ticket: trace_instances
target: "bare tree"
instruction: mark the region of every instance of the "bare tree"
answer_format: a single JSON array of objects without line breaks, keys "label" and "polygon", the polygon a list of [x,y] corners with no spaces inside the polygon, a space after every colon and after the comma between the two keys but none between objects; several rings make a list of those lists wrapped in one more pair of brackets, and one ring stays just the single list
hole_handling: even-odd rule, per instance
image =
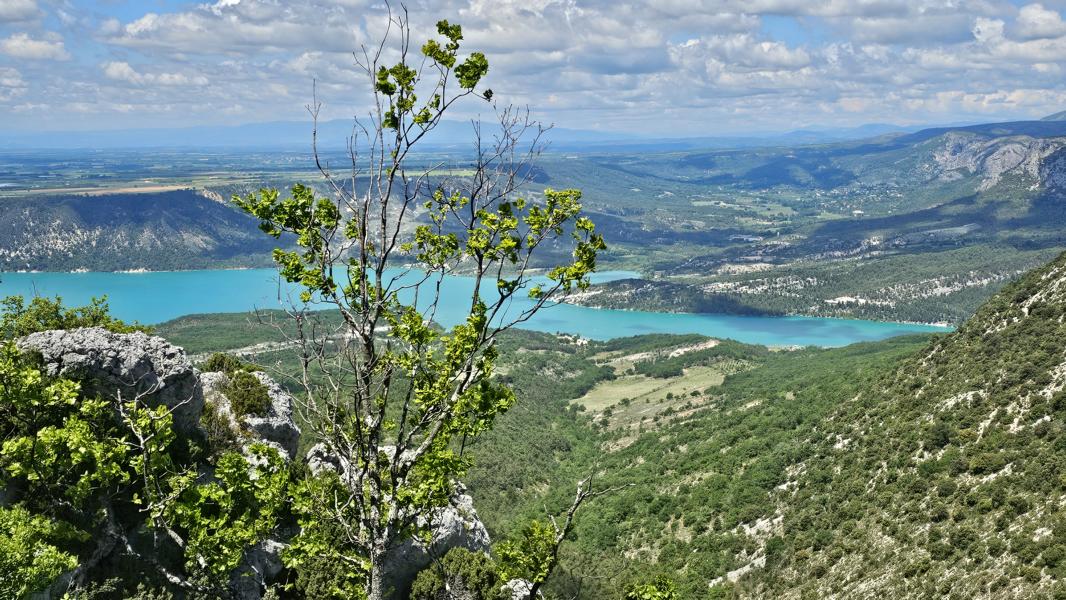
[{"label": "bare tree", "polygon": [[[284,201],[275,189],[234,200],[271,235],[294,234],[299,248],[274,252],[283,279],[302,285],[302,300],[311,306],[292,309],[301,368],[295,377],[304,391],[298,405],[309,434],[334,464],[299,485],[294,506],[302,529],[290,548],[290,561],[324,558],[347,565],[364,577],[351,583],[373,599],[386,598],[385,561],[391,549],[413,535],[425,534],[426,516],[449,502],[468,463],[461,446],[491,426],[494,418],[514,404],[514,392],[494,379],[495,344],[500,333],[528,320],[559,295],[586,286],[604,242],[581,211],[579,190],[545,190],[534,199],[524,197],[545,130],[523,110],[491,104],[499,130],[490,133],[477,120],[472,124],[474,147],[469,167],[456,174],[416,153],[459,100],[479,98],[492,103],[492,91],[479,87],[489,64],[478,51],[459,59],[462,28],[442,20],[437,24],[438,40],[430,40],[413,52],[411,24],[406,10],[389,14],[389,28],[379,46],[362,49],[355,59],[373,89],[373,110],[356,122],[343,170],[334,169],[318,150],[319,99],[308,108],[315,122],[314,156],[330,195],[318,198],[312,189],[298,184]],[[445,299],[441,290],[446,277],[459,273],[472,277],[473,286],[462,302],[465,319],[445,331],[433,324]],[[536,276],[537,258],[547,246],[568,248],[572,257]],[[341,325],[331,325],[307,309],[327,307],[340,312]]]},{"label": "bare tree", "polygon": [[[552,535],[544,561],[543,572],[550,574],[558,564],[560,548],[572,530],[575,518],[579,510],[585,502],[597,497],[610,494],[629,486],[617,486],[599,489],[594,489],[595,472],[578,483],[574,499],[563,515],[561,521],[554,516],[549,516]],[[541,589],[547,578],[542,578],[532,582],[528,592],[531,600],[538,598]]]}]

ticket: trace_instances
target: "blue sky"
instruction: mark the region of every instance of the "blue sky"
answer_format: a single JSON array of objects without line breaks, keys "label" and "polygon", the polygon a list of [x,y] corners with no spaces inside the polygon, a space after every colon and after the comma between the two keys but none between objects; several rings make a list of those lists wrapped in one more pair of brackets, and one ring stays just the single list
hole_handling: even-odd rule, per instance
[{"label": "blue sky", "polygon": [[[437,18],[462,23],[468,48],[485,51],[492,66],[488,82],[500,99],[532,107],[539,118],[565,127],[673,135],[717,135],[818,126],[845,127],[874,122],[916,124],[1032,118],[1066,109],[1066,1],[942,0],[414,0],[407,3],[417,38],[428,37]],[[305,119],[313,81],[317,81],[326,118],[348,118],[366,110],[366,82],[355,68],[351,52],[380,35],[386,14],[381,0],[219,0],[211,2],[168,0],[0,0],[0,129],[100,129],[223,124]],[[463,117],[485,107],[473,105]]]}]

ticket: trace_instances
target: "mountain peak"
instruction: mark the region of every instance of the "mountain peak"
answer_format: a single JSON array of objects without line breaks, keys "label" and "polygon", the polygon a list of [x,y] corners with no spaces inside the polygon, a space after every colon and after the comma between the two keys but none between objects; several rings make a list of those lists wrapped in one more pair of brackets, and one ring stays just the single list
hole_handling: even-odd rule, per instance
[{"label": "mountain peak", "polygon": [[1066,111],[1062,111],[1055,113],[1042,118],[1041,121],[1066,121]]}]

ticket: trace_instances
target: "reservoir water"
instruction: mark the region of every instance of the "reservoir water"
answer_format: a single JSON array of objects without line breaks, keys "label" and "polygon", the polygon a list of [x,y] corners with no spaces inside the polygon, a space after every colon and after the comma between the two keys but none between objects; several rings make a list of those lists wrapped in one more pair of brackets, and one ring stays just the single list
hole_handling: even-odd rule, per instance
[{"label": "reservoir water", "polygon": [[[84,304],[92,297],[107,295],[112,313],[121,319],[153,324],[195,313],[244,312],[251,309],[282,309],[298,294],[296,286],[279,283],[276,271],[270,269],[125,273],[0,273],[0,296],[21,295],[61,296],[68,307]],[[881,339],[908,333],[942,331],[948,328],[926,325],[842,319],[789,316],[735,316],[715,314],[679,314],[599,309],[565,304],[554,304],[546,307],[521,327],[540,331],[569,333],[599,340],[650,333],[694,333],[771,346],[814,345],[828,347]],[[474,283],[470,277],[448,276],[441,285],[443,299],[435,319],[447,327],[463,318]],[[598,282],[634,276],[624,272],[602,272],[593,277]],[[512,310],[519,311],[531,301],[523,298],[515,300]]]}]

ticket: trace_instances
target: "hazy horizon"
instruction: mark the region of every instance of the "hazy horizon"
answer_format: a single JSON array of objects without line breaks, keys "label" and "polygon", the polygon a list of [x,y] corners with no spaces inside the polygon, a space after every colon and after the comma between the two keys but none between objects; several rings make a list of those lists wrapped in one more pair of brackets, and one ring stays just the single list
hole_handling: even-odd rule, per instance
[{"label": "hazy horizon", "polygon": [[[563,128],[663,136],[724,136],[815,128],[847,128],[873,123],[913,126],[1034,119],[1066,109],[1066,22],[1062,13],[1066,0],[1015,2],[1004,0],[882,0],[626,1],[533,0],[529,1],[441,0],[408,3],[416,41],[430,36],[434,21],[443,17],[464,26],[465,49],[485,51],[491,66],[486,83],[500,101],[531,106],[539,118]],[[0,6],[0,130],[96,130],[187,127],[304,120],[314,80],[328,120],[365,112],[367,86],[353,64],[352,50],[379,37],[385,20],[384,3],[366,0],[220,0],[210,3],[175,0],[5,0]],[[490,107],[466,106],[465,118],[488,112]]]}]

